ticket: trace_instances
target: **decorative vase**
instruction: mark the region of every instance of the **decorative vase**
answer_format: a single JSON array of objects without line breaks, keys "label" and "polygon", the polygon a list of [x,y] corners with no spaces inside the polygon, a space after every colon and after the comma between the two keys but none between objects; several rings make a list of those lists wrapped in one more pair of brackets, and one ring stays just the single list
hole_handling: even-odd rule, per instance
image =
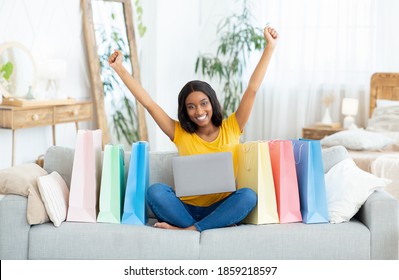
[{"label": "decorative vase", "polygon": [[329,107],[326,107],[325,110],[324,115],[322,119],[322,123],[325,124],[332,124],[332,119],[330,114],[330,110]]}]

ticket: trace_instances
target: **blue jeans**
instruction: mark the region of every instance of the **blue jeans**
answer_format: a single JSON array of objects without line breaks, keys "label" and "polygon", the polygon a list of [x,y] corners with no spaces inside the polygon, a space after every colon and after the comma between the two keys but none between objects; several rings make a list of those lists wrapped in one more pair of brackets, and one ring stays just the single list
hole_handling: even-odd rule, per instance
[{"label": "blue jeans", "polygon": [[207,207],[203,207],[195,206],[183,203],[176,195],[172,188],[165,184],[158,183],[149,187],[146,198],[149,206],[159,221],[168,223],[176,227],[185,228],[194,225],[198,231],[202,231],[208,229],[225,227],[239,223],[251,212],[256,205],[257,201],[257,195],[252,189],[244,188],[237,190],[224,199]]}]

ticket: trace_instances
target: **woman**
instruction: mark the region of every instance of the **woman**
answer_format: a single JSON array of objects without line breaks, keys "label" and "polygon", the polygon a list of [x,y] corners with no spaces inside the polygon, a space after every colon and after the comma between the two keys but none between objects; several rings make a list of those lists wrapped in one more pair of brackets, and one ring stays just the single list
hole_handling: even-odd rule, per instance
[{"label": "woman", "polygon": [[[123,57],[120,51],[116,50],[109,58],[109,64],[121,78],[131,92],[150,114],[161,129],[175,144],[180,156],[217,152],[232,152],[234,159],[236,159],[235,149],[252,110],[256,94],[263,80],[278,38],[277,32],[273,28],[265,27],[264,34],[267,44],[253,73],[236,112],[232,113],[227,119],[223,120],[220,103],[217,99],[215,92],[209,84],[201,81],[190,81],[182,88],[178,98],[178,121],[172,119],[150,96],[145,90],[128,72],[122,64]],[[203,231],[207,229],[224,227],[234,225],[243,220],[252,210],[256,205],[256,193],[250,189],[243,188],[231,193],[225,193],[177,198],[172,188],[164,184],[154,184],[147,191],[147,202],[158,219],[154,226],[159,228],[170,229],[179,229]],[[237,170],[237,159],[235,162],[235,170]]]}]

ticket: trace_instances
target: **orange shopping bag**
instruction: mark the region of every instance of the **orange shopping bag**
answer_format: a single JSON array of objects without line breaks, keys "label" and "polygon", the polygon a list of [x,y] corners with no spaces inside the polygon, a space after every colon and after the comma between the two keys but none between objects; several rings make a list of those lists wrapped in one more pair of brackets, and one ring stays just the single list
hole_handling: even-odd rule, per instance
[{"label": "orange shopping bag", "polygon": [[101,169],[102,165],[101,161],[102,143],[102,135],[101,130],[79,130],[77,135],[71,179],[69,202],[67,221],[92,222],[96,222],[98,211],[98,206],[99,192],[101,180]]},{"label": "orange shopping bag", "polygon": [[303,221],[300,210],[300,203],[295,161],[292,142],[288,140],[273,140],[268,142],[274,182],[276,193],[277,205],[280,223],[286,223]]}]

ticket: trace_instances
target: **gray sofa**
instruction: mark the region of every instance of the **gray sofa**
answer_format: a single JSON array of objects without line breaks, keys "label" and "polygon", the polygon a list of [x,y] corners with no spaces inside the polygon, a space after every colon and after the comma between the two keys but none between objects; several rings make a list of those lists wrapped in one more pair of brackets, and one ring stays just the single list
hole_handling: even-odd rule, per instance
[{"label": "gray sofa", "polygon": [[[210,259],[284,259],[288,260],[305,259],[398,259],[398,201],[384,191],[376,191],[369,198],[354,218],[349,222],[338,224],[306,224],[300,223],[256,225],[242,225],[235,227],[207,230],[201,233],[193,231],[178,231],[158,229],[151,226],[152,218],[147,226],[137,226],[118,224],[65,222],[58,228],[51,223],[29,226],[26,220],[27,198],[15,195],[5,195],[0,201],[0,259]],[[49,172],[58,171],[69,185],[73,159],[73,149],[59,147],[52,147],[46,152],[44,168]],[[177,155],[172,152],[150,152],[150,183],[161,182],[173,184],[170,158]],[[340,156],[323,153],[324,165],[327,170],[339,160]],[[125,153],[125,160],[128,167],[129,154]]]}]

